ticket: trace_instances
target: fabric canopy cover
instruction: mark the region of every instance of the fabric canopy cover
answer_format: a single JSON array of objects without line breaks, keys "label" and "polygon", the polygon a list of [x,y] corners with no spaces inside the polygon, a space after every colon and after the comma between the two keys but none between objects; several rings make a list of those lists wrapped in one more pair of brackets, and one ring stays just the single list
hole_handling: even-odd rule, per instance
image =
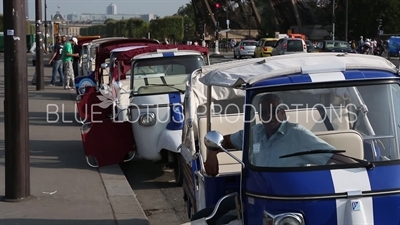
[{"label": "fabric canopy cover", "polygon": [[[167,45],[159,44],[157,45],[149,45],[145,47],[131,50],[130,51],[122,52],[119,54],[116,60],[116,64],[118,64],[119,62],[120,68],[121,78],[125,77],[125,73],[129,71],[131,68],[131,62],[132,58],[138,55],[147,53],[156,52],[158,49],[163,50],[169,49],[188,50],[197,51],[205,55],[209,54],[208,48],[200,46],[190,45]],[[118,68],[119,67],[115,66],[113,72],[114,79],[115,78],[117,78],[118,74]]]}]

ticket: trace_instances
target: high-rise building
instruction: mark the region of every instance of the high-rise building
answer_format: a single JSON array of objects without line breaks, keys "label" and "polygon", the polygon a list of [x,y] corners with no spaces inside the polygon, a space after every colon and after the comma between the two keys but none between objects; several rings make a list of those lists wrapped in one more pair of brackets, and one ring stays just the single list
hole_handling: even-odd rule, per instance
[{"label": "high-rise building", "polygon": [[114,15],[117,14],[117,8],[116,4],[112,3],[108,6],[107,6],[106,10],[106,14],[110,15]]},{"label": "high-rise building", "polygon": [[25,12],[26,16],[25,14],[26,18],[29,18],[29,7],[28,0],[25,0]]}]

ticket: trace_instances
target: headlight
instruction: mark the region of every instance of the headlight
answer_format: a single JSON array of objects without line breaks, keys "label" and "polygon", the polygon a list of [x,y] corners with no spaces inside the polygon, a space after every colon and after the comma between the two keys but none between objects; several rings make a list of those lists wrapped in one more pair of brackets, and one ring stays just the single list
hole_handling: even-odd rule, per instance
[{"label": "headlight", "polygon": [[156,124],[156,117],[154,113],[144,113],[146,114],[142,114],[139,119],[139,124],[143,126],[152,126]]},{"label": "headlight", "polygon": [[305,225],[304,219],[301,213],[286,213],[275,215],[269,213],[264,211],[264,224],[267,225]]},{"label": "headlight", "polygon": [[302,225],[302,220],[296,216],[294,215],[286,215],[288,216],[284,216],[281,218],[276,220],[276,224],[279,225]]}]

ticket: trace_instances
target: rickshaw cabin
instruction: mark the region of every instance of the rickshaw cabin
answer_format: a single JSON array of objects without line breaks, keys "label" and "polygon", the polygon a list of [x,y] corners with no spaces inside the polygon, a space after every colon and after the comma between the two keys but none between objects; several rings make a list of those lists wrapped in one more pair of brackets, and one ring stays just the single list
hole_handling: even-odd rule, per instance
[{"label": "rickshaw cabin", "polygon": [[[165,45],[159,44],[161,45],[149,45],[149,46],[145,48],[133,49],[128,51],[122,52],[119,54],[115,62],[117,64],[121,67],[119,68],[114,68],[113,75],[114,75],[114,79],[117,80],[118,76],[118,69],[121,71],[119,71],[122,76],[126,74],[131,68],[131,60],[136,56],[148,53],[153,53],[157,52],[158,49],[162,50],[166,50],[170,49],[172,50],[177,49],[178,51],[181,50],[190,50],[199,52],[207,56],[209,52],[207,48],[199,46],[187,45]],[[163,57],[174,56],[173,53],[169,53],[167,52],[163,54]]]},{"label": "rickshaw cabin", "polygon": [[98,46],[97,54],[96,57],[95,72],[96,80],[97,80],[101,83],[103,82],[102,78],[103,74],[102,75],[103,71],[100,66],[100,64],[105,62],[105,60],[109,58],[111,50],[120,47],[132,46],[137,45],[141,45],[158,44],[158,41],[154,40],[146,39],[124,39],[120,40],[114,40],[102,43]]},{"label": "rickshaw cabin", "polygon": [[[317,108],[309,109],[290,109],[286,111],[288,121],[300,123],[319,137],[338,149],[346,150],[346,155],[360,159],[369,158],[371,149],[365,145],[362,135],[356,131],[352,130],[351,114],[344,108],[333,107],[325,109],[328,115],[334,115],[330,119],[330,123],[318,123],[315,121],[323,121],[321,113]],[[228,99],[230,94],[240,96],[240,86],[253,82],[255,87],[257,85],[256,80],[263,82],[263,85],[273,85],[283,79],[288,83],[295,82],[294,78],[285,78],[284,74],[294,74],[301,73],[301,69],[298,71],[291,68],[292,72],[287,69],[284,61],[280,61],[279,56],[272,59],[253,59],[224,63],[206,67],[200,72],[203,74],[212,73],[227,76],[224,78],[215,78],[235,82],[230,84],[229,88],[237,87],[236,91],[229,91],[219,92],[218,80],[214,80],[213,76],[195,78],[207,83],[216,83],[218,86],[211,86],[214,89],[212,93],[225,93],[224,98],[222,94],[216,94],[218,99],[213,101],[213,104],[218,104],[218,100]],[[214,195],[207,195],[206,200],[206,205],[214,204],[219,198],[227,193],[237,191],[240,185],[239,176],[241,169],[241,165],[225,153],[220,153],[218,156],[220,166],[219,174],[216,178],[210,177],[204,177],[206,186],[205,189],[210,189],[215,190]],[[198,116],[196,128],[192,129],[195,131],[195,137],[198,143],[202,160],[204,162],[207,156],[206,148],[203,142],[203,138],[209,130],[218,130],[222,135],[233,133],[239,130],[243,129],[244,119],[244,114],[232,114],[223,116],[219,115],[211,115],[210,121],[207,121],[207,117],[203,115]],[[370,58],[366,58],[364,64],[389,72],[389,66],[383,66],[383,62],[375,62]],[[357,59],[348,59],[346,64],[347,68],[362,68]],[[247,71],[256,71],[244,80],[237,79],[250,72]],[[233,151],[232,153],[239,158],[242,158],[242,151]],[[267,61],[263,74],[257,73],[263,71],[255,67],[261,67]],[[203,95],[207,95],[204,87],[197,88],[204,91]],[[256,117],[254,123],[258,123],[260,118]],[[306,73],[307,66],[303,66],[304,73]],[[204,169],[201,164],[197,165],[201,170]],[[315,120],[308,120],[305,118],[315,118]],[[268,67],[274,63],[273,60],[277,65]],[[396,71],[393,67],[390,72]],[[332,56],[340,57],[333,53]],[[244,65],[249,65],[246,68],[242,67]],[[328,70],[331,68],[324,68]]]}]

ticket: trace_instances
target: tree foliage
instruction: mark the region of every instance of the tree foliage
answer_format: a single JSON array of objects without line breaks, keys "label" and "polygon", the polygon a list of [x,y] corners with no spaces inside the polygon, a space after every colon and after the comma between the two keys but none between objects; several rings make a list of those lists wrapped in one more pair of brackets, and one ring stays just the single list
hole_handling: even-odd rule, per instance
[{"label": "tree foliage", "polygon": [[157,18],[153,20],[149,23],[141,19],[136,18],[132,18],[127,20],[109,20],[105,24],[89,26],[91,27],[81,28],[80,31],[81,35],[100,35],[103,37],[111,37],[122,36],[132,38],[140,38],[147,37],[147,33],[150,32],[151,38],[158,39],[162,39],[167,38],[174,41],[181,41],[184,37],[184,24],[187,23],[192,27],[194,27],[193,22],[185,17],[179,16],[172,16],[168,17],[162,18]]},{"label": "tree foliage", "polygon": [[[357,39],[361,36],[373,38],[378,36],[378,27],[379,23],[376,19],[382,19],[384,32],[390,34],[400,34],[400,23],[398,22],[400,19],[400,0],[387,0],[383,1],[369,0],[348,0],[348,39]],[[259,28],[261,36],[272,35],[277,31],[284,32],[290,27],[287,23],[284,27],[275,27],[275,19],[269,1],[255,0],[256,5],[262,19],[262,24]],[[313,13],[316,18],[319,25],[321,25],[330,32],[332,31],[333,0],[329,4],[322,7],[318,7],[312,3],[307,3],[311,6],[310,12]],[[344,40],[345,36],[346,20],[346,0],[336,0],[335,12],[336,16],[335,25],[335,38]],[[287,13],[293,13],[293,10],[289,9]],[[303,24],[305,19],[303,18]]]},{"label": "tree foliage", "polygon": [[191,2],[178,8],[177,13],[174,14],[174,16],[181,16],[189,19],[194,22],[196,18],[194,8],[192,5],[192,3]]}]

